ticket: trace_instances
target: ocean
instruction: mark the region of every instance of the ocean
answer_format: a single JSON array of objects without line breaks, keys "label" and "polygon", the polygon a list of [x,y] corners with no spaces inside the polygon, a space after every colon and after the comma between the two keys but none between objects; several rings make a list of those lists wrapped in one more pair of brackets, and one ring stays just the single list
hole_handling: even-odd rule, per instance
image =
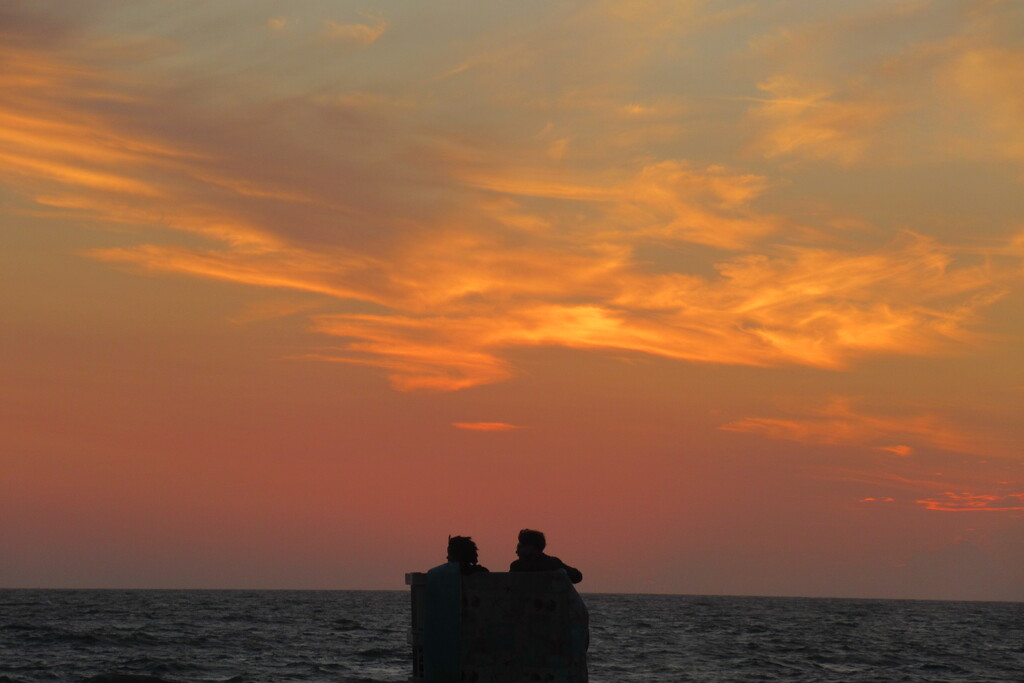
[{"label": "ocean", "polygon": [[[76,683],[100,674],[143,674],[186,683],[252,683],[294,681],[349,683],[387,683],[409,680],[412,653],[406,639],[411,616],[408,591],[0,590],[0,683]],[[583,594],[591,615],[590,679],[593,683],[732,682],[759,681],[985,683],[1024,683],[1024,603],[1002,603],[709,596]]]}]

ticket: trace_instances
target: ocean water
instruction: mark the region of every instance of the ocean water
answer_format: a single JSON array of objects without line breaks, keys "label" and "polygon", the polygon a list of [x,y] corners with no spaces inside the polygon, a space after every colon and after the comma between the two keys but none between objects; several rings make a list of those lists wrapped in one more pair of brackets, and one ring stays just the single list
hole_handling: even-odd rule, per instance
[{"label": "ocean water", "polygon": [[[170,681],[250,683],[292,681],[381,683],[407,681],[412,671],[407,634],[410,616],[408,591],[97,591],[1,590],[0,595],[0,683],[79,682],[99,674],[146,674]],[[1024,683],[1024,603],[948,602],[748,597],[583,594],[591,614],[590,679],[593,683],[633,683],[779,681]]]}]

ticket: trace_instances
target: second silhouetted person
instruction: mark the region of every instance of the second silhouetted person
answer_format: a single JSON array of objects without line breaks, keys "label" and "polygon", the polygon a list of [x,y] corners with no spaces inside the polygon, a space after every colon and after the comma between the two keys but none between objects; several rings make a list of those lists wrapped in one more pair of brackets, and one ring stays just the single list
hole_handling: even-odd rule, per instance
[{"label": "second silhouetted person", "polygon": [[519,532],[516,553],[519,558],[511,563],[510,572],[552,571],[561,569],[565,570],[571,582],[575,584],[582,581],[582,573],[577,569],[567,565],[558,558],[545,554],[546,540],[542,532],[529,529],[524,529]]},{"label": "second silhouetted person", "polygon": [[454,536],[449,536],[447,552],[447,561],[459,563],[461,575],[466,575],[490,571],[478,563],[478,552],[476,544],[470,537]]}]

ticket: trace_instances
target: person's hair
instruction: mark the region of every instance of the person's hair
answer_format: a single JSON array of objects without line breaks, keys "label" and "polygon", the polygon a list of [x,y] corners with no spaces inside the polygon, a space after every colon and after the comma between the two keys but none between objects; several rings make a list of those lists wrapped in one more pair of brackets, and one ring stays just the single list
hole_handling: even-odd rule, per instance
[{"label": "person's hair", "polygon": [[451,560],[472,565],[478,563],[478,550],[476,544],[470,537],[456,536],[450,536],[448,542],[448,555]]},{"label": "person's hair", "polygon": [[542,552],[546,546],[546,540],[544,534],[540,531],[528,529],[524,529],[519,532],[518,539],[519,543],[533,546]]}]

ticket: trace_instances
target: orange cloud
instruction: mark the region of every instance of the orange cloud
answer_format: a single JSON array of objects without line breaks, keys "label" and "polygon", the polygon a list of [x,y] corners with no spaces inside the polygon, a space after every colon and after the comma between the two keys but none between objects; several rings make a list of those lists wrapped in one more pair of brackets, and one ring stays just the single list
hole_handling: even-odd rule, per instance
[{"label": "orange cloud", "polygon": [[908,456],[913,454],[914,450],[912,447],[905,445],[892,445],[890,446],[879,446],[875,447],[877,450],[894,453],[901,456]]},{"label": "orange cloud", "polygon": [[92,170],[84,167],[37,159],[11,154],[0,153],[0,168],[8,172],[14,172],[33,177],[42,177],[71,185],[79,185],[94,189],[153,196],[160,196],[160,191],[150,184],[121,175]]},{"label": "orange cloud", "polygon": [[760,435],[767,438],[825,445],[865,445],[907,456],[912,451],[910,446],[871,446],[880,441],[909,438],[924,445],[946,451],[979,455],[988,455],[1002,452],[1002,448],[980,434],[975,434],[956,427],[948,420],[937,414],[890,416],[871,415],[857,411],[849,397],[833,397],[820,408],[806,411],[805,416],[794,418],[746,418],[722,425],[721,430]]},{"label": "orange cloud", "polygon": [[[151,272],[184,274],[263,288],[288,289],[325,296],[327,312],[309,318],[311,330],[340,340],[335,348],[294,356],[382,367],[398,389],[454,390],[504,380],[516,374],[506,355],[516,347],[541,346],[644,354],[683,361],[758,366],[798,365],[843,370],[862,357],[885,354],[936,355],[982,347],[991,340],[978,330],[981,312],[1021,280],[1018,254],[1004,253],[1005,263],[984,262],[938,240],[909,232],[875,244],[836,239],[807,244],[806,234],[827,231],[764,208],[775,186],[768,174],[643,151],[600,161],[582,134],[566,133],[541,104],[522,107],[527,124],[509,123],[512,143],[505,139],[504,118],[471,143],[433,97],[402,96],[334,88],[299,98],[254,88],[244,116],[219,105],[220,90],[199,88],[186,102],[161,85],[163,72],[129,71],[118,65],[81,67],[73,60],[76,44],[59,59],[28,48],[2,48],[13,57],[11,106],[0,116],[0,137],[12,143],[0,157],[0,173],[39,204],[102,226],[140,232],[135,244],[88,250],[93,258]],[[900,453],[899,430],[850,414],[816,416],[832,422],[829,431],[874,429],[866,443]],[[753,418],[730,427],[788,438],[824,439],[807,420]],[[640,120],[659,117],[636,92],[609,90],[591,94]],[[778,96],[817,109],[830,95],[811,92],[803,80],[770,81]],[[385,25],[331,24],[339,40],[375,41]],[[652,15],[641,11],[630,30],[661,36],[689,29],[649,25]],[[581,129],[608,124],[588,107],[579,108]],[[603,21],[614,8],[605,5],[574,20]],[[848,138],[825,136],[815,143],[857,147]],[[951,435],[929,443],[960,448]],[[117,97],[118,107],[83,105]],[[451,97],[478,97],[457,87]],[[482,96],[481,111],[497,106]],[[689,18],[699,2],[678,14]],[[497,97],[501,83],[485,91]]]},{"label": "orange cloud", "polygon": [[348,43],[363,45],[368,45],[377,41],[387,30],[387,24],[381,21],[373,26],[362,24],[345,24],[328,20],[324,22],[325,27],[322,34],[326,39]]},{"label": "orange cloud", "polygon": [[1024,493],[998,494],[982,494],[978,493],[945,491],[939,496],[915,501],[924,506],[926,510],[953,512],[1024,512]]},{"label": "orange cloud", "polygon": [[720,166],[696,168],[682,160],[667,160],[644,166],[635,177],[618,183],[601,185],[567,183],[560,172],[557,177],[545,178],[550,173],[529,168],[503,168],[499,174],[472,170],[462,171],[462,180],[473,187],[513,195],[592,203],[604,230],[608,231],[608,237],[634,241],[643,238],[660,238],[733,249],[746,247],[757,239],[775,232],[781,226],[778,217],[759,214],[748,206],[767,188],[766,180],[760,176],[735,172]]},{"label": "orange cloud", "polygon": [[[298,249],[282,249],[250,248],[244,242],[237,250],[204,250],[152,245],[129,248],[94,249],[87,254],[98,260],[138,265],[147,270],[180,273],[262,287],[283,288],[322,294],[341,299],[356,299],[364,301],[377,301],[379,297],[372,292],[376,282],[372,261],[363,259],[339,249],[320,254]],[[230,232],[224,238],[234,238],[238,233]]]},{"label": "orange cloud", "polygon": [[966,137],[956,141],[961,154],[978,157],[980,152],[986,155],[1001,156],[1018,161],[1024,160],[1024,127],[1020,123],[1024,116],[1024,97],[1019,86],[1024,78],[1024,49],[1019,46],[1000,46],[977,41],[976,44],[957,50],[942,75],[945,82],[949,83],[956,95],[951,105],[972,115],[981,125],[962,132]]},{"label": "orange cloud", "polygon": [[[305,356],[311,359],[367,365],[387,369],[393,386],[400,390],[430,389],[435,390],[455,390],[506,379],[512,374],[506,362],[489,352],[446,343],[442,336],[452,332],[448,324],[437,320],[390,316],[348,315],[344,316],[319,316],[315,318],[317,330],[328,334],[356,339],[334,355],[318,354]],[[458,321],[452,320],[451,327],[458,326]]]},{"label": "orange cloud", "polygon": [[520,427],[511,424],[499,422],[456,422],[451,425],[459,429],[474,431],[483,431],[487,432],[504,431],[519,429]]},{"label": "orange cloud", "polygon": [[285,299],[273,299],[255,303],[247,306],[245,310],[233,316],[230,321],[237,324],[250,324],[293,315],[307,311],[317,306],[316,302]]},{"label": "orange cloud", "polygon": [[277,242],[267,232],[201,196],[211,183],[241,194],[281,198],[293,196],[222,175],[207,166],[215,162],[210,157],[152,136],[134,133],[76,103],[82,100],[126,99],[129,106],[141,106],[142,97],[123,97],[114,78],[107,74],[72,68],[34,52],[7,46],[0,49],[0,59],[8,58],[32,77],[8,100],[7,109],[0,116],[0,138],[8,143],[0,157],[0,175],[35,197],[40,205],[76,210],[101,222],[166,227],[198,233],[237,244],[257,245]]},{"label": "orange cloud", "polygon": [[[791,258],[748,257],[719,265],[720,279],[644,274],[620,248],[566,256],[546,245],[523,249],[457,238],[455,248],[442,246],[381,259],[338,248],[317,253],[297,248],[201,250],[151,246],[93,251],[95,258],[139,264],[151,269],[186,273],[265,287],[288,288],[377,303],[394,309],[387,315],[330,314],[314,318],[315,331],[354,340],[334,359],[389,369],[397,388],[455,389],[506,379],[513,371],[501,357],[505,349],[524,345],[635,352],[691,361],[764,366],[798,364],[840,369],[860,355],[883,353],[933,354],[982,341],[968,330],[976,308],[986,305],[992,297],[961,298],[992,284],[988,271],[948,270],[951,259],[927,241],[917,239],[891,254],[850,257],[821,250],[793,249]],[[569,304],[545,302],[544,298],[587,297],[593,303]],[[422,315],[432,309],[445,315]]]},{"label": "orange cloud", "polygon": [[844,165],[851,165],[865,158],[872,149],[879,126],[901,109],[900,105],[885,101],[877,95],[870,93],[855,95],[847,100],[826,84],[803,81],[790,76],[778,75],[759,84],[759,88],[769,96],[752,110],[751,115],[763,128],[755,144],[756,149],[769,157],[790,155],[801,158],[831,161]]},{"label": "orange cloud", "polygon": [[964,3],[956,8],[956,21],[947,22],[949,8],[933,3],[888,3],[831,16],[821,21],[798,23],[752,41],[752,52],[774,68],[757,86],[766,96],[745,98],[753,102],[747,116],[754,130],[752,149],[766,157],[831,162],[841,165],[918,162],[954,159],[1024,159],[1024,135],[1019,123],[1024,112],[1024,97],[1017,86],[1024,74],[1024,53],[1015,34],[1005,28],[1019,24],[1024,16],[1017,2]]}]

